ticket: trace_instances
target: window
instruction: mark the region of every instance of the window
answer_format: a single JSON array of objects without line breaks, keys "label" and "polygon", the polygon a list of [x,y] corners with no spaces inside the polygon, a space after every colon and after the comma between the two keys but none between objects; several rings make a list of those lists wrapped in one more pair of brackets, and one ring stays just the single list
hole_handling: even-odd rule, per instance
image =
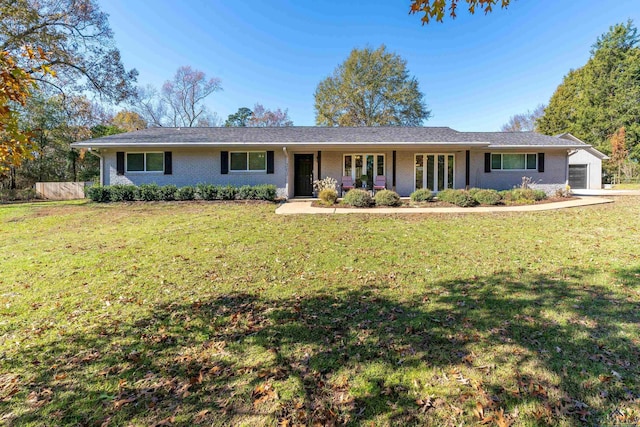
[{"label": "window", "polygon": [[258,152],[230,152],[230,171],[266,171],[266,151],[262,151]]},{"label": "window", "polygon": [[435,154],[427,153],[425,154],[416,154],[414,167],[415,179],[415,189],[427,188],[433,191],[441,191],[448,188],[454,188],[455,157],[454,154]]},{"label": "window", "polygon": [[385,158],[384,154],[377,154],[346,154],[343,158],[343,176],[351,176],[356,184],[357,187],[366,186],[370,188],[372,187],[376,176],[385,176]]},{"label": "window", "polygon": [[152,153],[127,153],[126,157],[127,169],[128,172],[162,172],[164,169],[164,153],[160,152],[154,152]]},{"label": "window", "polygon": [[537,167],[537,154],[533,153],[529,153],[523,154],[524,153],[510,154],[499,154],[491,153],[491,170],[535,170]]}]

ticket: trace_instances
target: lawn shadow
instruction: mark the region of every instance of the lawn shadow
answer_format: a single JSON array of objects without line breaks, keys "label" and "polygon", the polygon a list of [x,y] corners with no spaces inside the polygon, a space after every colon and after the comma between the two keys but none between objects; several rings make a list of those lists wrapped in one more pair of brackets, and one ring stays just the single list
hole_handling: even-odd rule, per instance
[{"label": "lawn shadow", "polygon": [[640,324],[638,267],[615,273],[620,284],[617,293],[591,283],[594,271],[575,269],[537,276],[521,271],[436,283],[419,295],[399,292],[386,283],[352,289],[333,289],[331,293],[274,299],[255,294],[210,295],[189,303],[175,302],[159,305],[130,321],[105,319],[85,334],[65,334],[41,347],[24,347],[18,356],[2,360],[6,373],[29,367],[33,375],[27,383],[18,381],[14,392],[0,399],[0,412],[12,412],[12,402],[25,401],[28,410],[18,411],[5,420],[15,424],[118,425],[131,422],[224,425],[243,423],[272,424],[285,420],[293,424],[359,424],[368,422],[411,425],[454,425],[473,420],[495,422],[501,417],[510,422],[526,419],[528,423],[551,424],[562,418],[569,424],[599,424],[638,421],[631,409],[640,399],[639,341],[629,331]]}]

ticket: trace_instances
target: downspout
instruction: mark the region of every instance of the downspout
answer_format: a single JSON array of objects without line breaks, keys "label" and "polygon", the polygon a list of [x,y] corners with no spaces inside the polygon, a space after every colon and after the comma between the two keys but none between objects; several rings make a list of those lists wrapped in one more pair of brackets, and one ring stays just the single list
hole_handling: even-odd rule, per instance
[{"label": "downspout", "polygon": [[285,193],[287,200],[289,197],[289,159],[287,149],[286,145],[285,147],[284,145],[282,149],[285,157]]}]

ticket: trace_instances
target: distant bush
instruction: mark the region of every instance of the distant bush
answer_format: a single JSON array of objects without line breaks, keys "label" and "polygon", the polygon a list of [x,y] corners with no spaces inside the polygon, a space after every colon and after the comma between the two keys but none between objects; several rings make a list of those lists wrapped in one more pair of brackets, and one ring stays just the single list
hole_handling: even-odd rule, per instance
[{"label": "distant bush", "polygon": [[498,191],[491,189],[475,189],[478,191],[473,192],[469,191],[469,193],[479,204],[490,205],[496,205],[501,202],[502,198]]},{"label": "distant bush", "polygon": [[86,196],[91,200],[95,202],[104,203],[111,201],[110,192],[111,187],[107,186],[93,185],[86,190]]},{"label": "distant bush", "polygon": [[334,189],[328,188],[326,188],[320,191],[318,196],[319,198],[324,204],[331,205],[335,204],[336,201],[338,197],[337,191]]},{"label": "distant bush", "polygon": [[374,198],[376,205],[381,206],[390,206],[394,207],[396,206],[400,206],[401,204],[400,196],[394,191],[390,190],[381,190],[376,192]]},{"label": "distant bush", "polygon": [[471,207],[477,205],[477,202],[467,191],[458,189],[445,189],[437,194],[438,200],[454,204],[460,207]]},{"label": "distant bush", "polygon": [[110,201],[115,202],[131,201],[135,201],[138,197],[138,188],[134,185],[114,185],[110,187]]},{"label": "distant bush", "polygon": [[353,189],[348,191],[343,199],[343,203],[356,207],[368,207],[373,206],[374,202],[371,196],[368,191],[363,190],[359,189]]},{"label": "distant bush", "polygon": [[171,201],[175,200],[177,189],[176,185],[171,184],[160,187],[159,192],[160,199],[164,201]]},{"label": "distant bush", "polygon": [[160,189],[159,185],[155,184],[144,184],[138,187],[138,196],[139,200],[144,201],[156,201],[161,200]]},{"label": "distant bush", "polygon": [[195,200],[195,194],[196,196],[195,188],[192,186],[185,186],[177,189],[175,196],[176,200],[183,201]]},{"label": "distant bush", "polygon": [[431,190],[425,188],[423,189],[419,189],[411,193],[410,197],[411,201],[416,202],[424,202],[431,201],[433,198],[433,194]]}]

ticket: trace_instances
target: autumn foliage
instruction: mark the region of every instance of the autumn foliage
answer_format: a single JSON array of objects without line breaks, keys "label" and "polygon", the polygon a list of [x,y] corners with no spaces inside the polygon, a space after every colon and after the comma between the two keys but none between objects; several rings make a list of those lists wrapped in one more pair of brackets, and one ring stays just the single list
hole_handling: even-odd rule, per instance
[{"label": "autumn foliage", "polygon": [[[423,13],[422,21],[425,25],[435,18],[437,22],[442,22],[448,8],[449,15],[454,19],[457,15],[457,10],[460,0],[413,0],[410,9],[410,14]],[[477,9],[485,12],[485,14],[490,13],[499,2],[502,8],[506,8],[509,4],[511,0],[464,0],[468,5],[468,11],[473,15]]]}]

